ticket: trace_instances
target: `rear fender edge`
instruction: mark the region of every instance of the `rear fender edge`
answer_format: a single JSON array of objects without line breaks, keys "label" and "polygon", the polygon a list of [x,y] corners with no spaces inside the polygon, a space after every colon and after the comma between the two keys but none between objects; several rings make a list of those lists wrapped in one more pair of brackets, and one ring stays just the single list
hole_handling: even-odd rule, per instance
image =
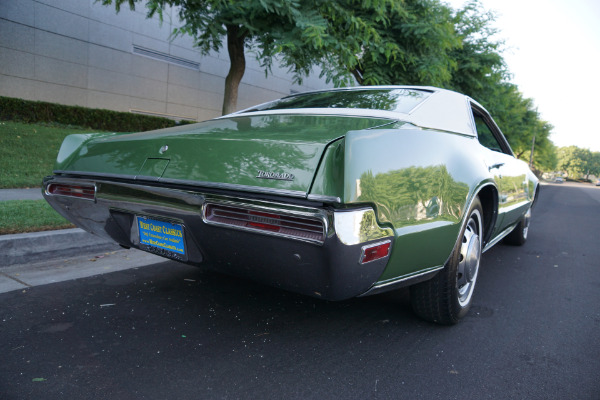
[{"label": "rear fender edge", "polygon": [[484,230],[483,245],[485,245],[490,239],[494,229],[493,228],[496,224],[498,216],[498,191],[494,184],[488,183],[480,188],[476,194],[479,198],[483,209],[483,224]]}]

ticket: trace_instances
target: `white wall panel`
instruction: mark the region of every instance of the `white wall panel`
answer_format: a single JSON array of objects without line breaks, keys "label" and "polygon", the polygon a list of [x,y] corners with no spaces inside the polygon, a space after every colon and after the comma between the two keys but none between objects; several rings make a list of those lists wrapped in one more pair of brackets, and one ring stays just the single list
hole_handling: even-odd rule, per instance
[{"label": "white wall panel", "polygon": [[31,51],[34,47],[36,30],[32,27],[17,23],[5,20],[0,21],[0,48],[4,47],[10,49],[24,51]]},{"label": "white wall panel", "polygon": [[36,30],[35,35],[34,54],[81,65],[88,65],[88,52],[89,44],[88,42],[40,30]]},{"label": "white wall panel", "polygon": [[86,89],[88,81],[88,70],[87,66],[37,55],[35,58],[35,79],[39,81]]},{"label": "white wall panel", "polygon": [[2,0],[0,4],[0,18],[11,21],[23,24],[27,26],[34,26],[35,22],[35,2],[32,0],[20,0],[16,1],[6,0]]},{"label": "white wall panel", "polygon": [[51,6],[36,2],[34,8],[35,28],[78,39],[87,40],[88,36],[88,19],[73,13]]},{"label": "white wall panel", "polygon": [[5,48],[0,50],[0,74],[17,77],[35,79],[35,57],[33,53]]},{"label": "white wall panel", "polygon": [[[138,110],[149,113],[190,117],[202,120],[219,116],[223,101],[224,79],[229,69],[229,59],[226,49],[204,56],[194,47],[192,38],[187,36],[175,38],[170,37],[173,28],[180,25],[175,11],[167,10],[162,25],[156,16],[149,21],[146,17],[146,10],[140,3],[133,12],[125,3],[117,15],[113,6],[103,6],[94,0],[0,0],[0,95],[122,111]],[[290,90],[301,91],[326,87],[325,83],[316,76],[309,77],[302,86],[295,85],[285,68],[275,67],[267,79],[252,53],[247,53],[247,69],[239,91],[239,109],[289,94]],[[133,53],[135,46],[156,52],[144,56]]]},{"label": "white wall panel", "polygon": [[89,44],[88,57],[87,65],[103,69],[109,71],[117,72],[128,75],[132,72],[132,63],[135,56],[128,52],[113,49],[103,46]]}]

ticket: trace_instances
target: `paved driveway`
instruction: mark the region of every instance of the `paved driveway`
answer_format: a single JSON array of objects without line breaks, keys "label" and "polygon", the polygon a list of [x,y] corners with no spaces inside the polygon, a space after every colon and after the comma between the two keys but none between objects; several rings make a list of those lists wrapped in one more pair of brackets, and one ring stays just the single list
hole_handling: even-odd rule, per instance
[{"label": "paved driveway", "polygon": [[441,327],[420,321],[411,313],[406,289],[390,294],[334,303],[307,298],[168,261],[148,266],[0,294],[0,398],[5,399],[304,399],[599,399],[600,387],[600,266],[599,233],[600,188],[565,185],[543,186],[540,201],[535,210],[528,243],[522,248],[499,245],[485,254],[471,314],[456,327]]}]

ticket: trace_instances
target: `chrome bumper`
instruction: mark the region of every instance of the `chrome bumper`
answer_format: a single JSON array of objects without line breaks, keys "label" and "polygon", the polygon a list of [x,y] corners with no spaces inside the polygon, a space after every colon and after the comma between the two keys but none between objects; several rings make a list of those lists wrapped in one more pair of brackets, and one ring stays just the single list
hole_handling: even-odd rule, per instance
[{"label": "chrome bumper", "polygon": [[[220,272],[246,278],[302,294],[330,300],[342,300],[360,295],[368,291],[380,277],[387,264],[392,247],[385,257],[364,263],[365,253],[375,245],[386,243],[393,247],[393,230],[378,226],[373,210],[369,208],[346,210],[318,205],[314,207],[290,203],[220,195],[195,191],[101,180],[79,179],[55,176],[44,178],[44,197],[55,210],[81,228],[96,235],[111,239],[124,246],[161,253],[140,243],[136,217],[147,217],[179,224],[183,227],[186,252],[181,256],[171,254],[167,256],[192,265],[202,265]],[[323,233],[321,239],[296,237],[292,235],[225,225],[207,219],[206,207],[210,205],[236,206],[260,212],[274,213],[286,216],[322,221]],[[50,184],[91,185],[94,193],[92,198],[79,198],[68,195],[49,193],[48,188]]]}]

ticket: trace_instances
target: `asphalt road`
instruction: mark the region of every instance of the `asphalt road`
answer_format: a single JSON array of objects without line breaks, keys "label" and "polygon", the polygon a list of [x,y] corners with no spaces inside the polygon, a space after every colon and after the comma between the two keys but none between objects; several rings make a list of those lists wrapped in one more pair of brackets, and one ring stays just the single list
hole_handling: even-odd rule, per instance
[{"label": "asphalt road", "polygon": [[534,214],[528,243],[522,248],[499,245],[485,254],[471,312],[458,326],[441,327],[418,320],[411,312],[406,291],[336,303],[315,300],[171,262],[46,285],[0,294],[0,399],[329,399],[600,399],[600,188],[565,184],[544,186]]}]

